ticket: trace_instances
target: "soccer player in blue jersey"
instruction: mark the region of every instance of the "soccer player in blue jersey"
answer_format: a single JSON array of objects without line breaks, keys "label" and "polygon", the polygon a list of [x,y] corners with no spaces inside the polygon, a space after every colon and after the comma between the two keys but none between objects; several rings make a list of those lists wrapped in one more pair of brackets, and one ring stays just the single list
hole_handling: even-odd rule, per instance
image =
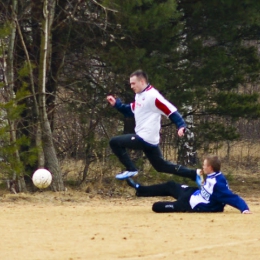
[{"label": "soccer player in blue jersey", "polygon": [[178,136],[182,137],[185,132],[186,125],[182,117],[175,106],[167,100],[149,83],[147,74],[141,70],[137,70],[130,75],[130,84],[131,88],[135,93],[135,100],[129,104],[123,104],[121,100],[111,95],[107,96],[107,101],[126,117],[135,117],[135,134],[125,134],[111,138],[109,143],[113,152],[125,167],[123,172],[116,175],[116,178],[122,180],[137,175],[138,170],[127,153],[127,149],[142,150],[152,165],[158,172],[162,172],[179,175],[180,176],[189,178],[200,184],[200,169],[189,169],[185,167],[165,160],[162,155],[159,145],[161,122],[161,115],[168,117],[177,127]]},{"label": "soccer player in blue jersey", "polygon": [[249,214],[251,213],[247,204],[242,198],[230,190],[226,179],[220,170],[221,166],[221,163],[218,157],[213,155],[209,155],[204,160],[203,167],[203,171],[206,176],[204,183],[201,186],[201,188],[194,187],[190,187],[186,185],[182,185],[172,181],[160,184],[148,186],[144,186],[134,182],[131,178],[127,179],[127,183],[132,187],[136,189],[136,196],[142,197],[163,196],[171,196],[177,200],[175,201],[161,201],[154,203],[152,208],[154,212],[160,213],[173,212],[223,212],[225,205],[229,205],[240,210],[241,213],[245,214]]}]

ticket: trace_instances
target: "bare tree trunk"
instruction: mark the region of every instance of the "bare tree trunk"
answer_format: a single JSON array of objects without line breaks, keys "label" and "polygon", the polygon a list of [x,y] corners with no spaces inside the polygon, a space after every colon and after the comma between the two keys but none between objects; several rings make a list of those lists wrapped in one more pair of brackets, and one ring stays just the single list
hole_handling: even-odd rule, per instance
[{"label": "bare tree trunk", "polygon": [[52,37],[51,44],[51,62],[48,76],[48,80],[46,83],[46,90],[47,94],[46,101],[48,118],[51,126],[52,131],[54,128],[54,118],[56,111],[56,105],[55,101],[59,75],[64,64],[65,54],[67,50],[69,43],[69,38],[72,26],[73,25],[67,26],[61,26],[67,18],[67,13],[66,9],[67,1],[60,1],[58,7],[57,5],[55,11],[56,15],[54,20],[54,8],[52,8],[53,12],[50,15],[51,22],[53,19],[52,28],[53,28],[51,36]]},{"label": "bare tree trunk", "polygon": [[15,19],[18,31],[22,44],[26,57],[29,69],[30,80],[31,86],[32,96],[33,94],[34,109],[36,124],[35,122],[36,128],[36,136],[35,141],[36,139],[36,145],[38,153],[38,168],[40,168],[44,167],[44,161],[45,163],[42,145],[41,134],[41,127],[39,117],[39,107],[36,94],[34,81],[33,72],[32,66],[27,48],[17,19],[16,17]]},{"label": "bare tree trunk", "polygon": [[39,73],[39,112],[41,124],[42,134],[42,139],[43,149],[45,157],[45,165],[47,169],[51,172],[53,176],[52,187],[54,191],[64,191],[64,186],[60,168],[56,152],[54,146],[51,129],[47,114],[46,107],[46,83],[47,67],[50,63],[50,49],[51,27],[53,15],[53,10],[55,7],[55,0],[44,0],[43,11],[42,29],[41,42],[40,52]]},{"label": "bare tree trunk", "polygon": [[[17,4],[17,0],[13,0],[12,3],[12,25],[9,44],[8,48],[8,52],[6,66],[6,72],[5,83],[8,101],[15,100],[14,89],[14,46],[17,27],[16,29],[16,24],[15,19],[16,21]],[[15,120],[11,119],[8,119],[8,121],[10,129],[10,143],[15,144],[17,140],[16,131],[16,124]],[[20,187],[19,191],[26,191],[26,187],[24,177],[24,173],[20,172],[18,172],[19,177],[18,177],[16,172],[14,172],[13,175],[13,181],[18,182]],[[17,147],[14,151],[14,155],[18,164],[20,161],[20,155],[18,150]]]}]

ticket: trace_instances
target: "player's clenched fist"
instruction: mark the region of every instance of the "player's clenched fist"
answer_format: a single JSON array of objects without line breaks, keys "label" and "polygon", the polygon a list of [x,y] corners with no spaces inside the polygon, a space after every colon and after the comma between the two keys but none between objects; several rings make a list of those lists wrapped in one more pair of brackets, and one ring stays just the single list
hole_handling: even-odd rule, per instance
[{"label": "player's clenched fist", "polygon": [[108,95],[107,97],[107,101],[113,106],[115,105],[116,101],[116,100],[112,95]]}]

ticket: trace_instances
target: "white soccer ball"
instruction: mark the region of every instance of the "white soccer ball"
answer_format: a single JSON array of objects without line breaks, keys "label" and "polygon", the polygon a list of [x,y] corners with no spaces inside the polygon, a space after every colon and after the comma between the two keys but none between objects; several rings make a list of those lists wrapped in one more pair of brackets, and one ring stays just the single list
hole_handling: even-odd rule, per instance
[{"label": "white soccer ball", "polygon": [[39,169],[35,171],[32,177],[32,180],[34,184],[37,188],[42,189],[47,188],[51,183],[52,179],[52,175],[48,170],[44,169]]}]

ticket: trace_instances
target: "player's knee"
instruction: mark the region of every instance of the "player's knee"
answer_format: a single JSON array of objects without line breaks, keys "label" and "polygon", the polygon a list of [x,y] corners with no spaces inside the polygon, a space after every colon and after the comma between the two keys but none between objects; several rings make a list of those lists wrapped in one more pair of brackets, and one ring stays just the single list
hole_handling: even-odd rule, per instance
[{"label": "player's knee", "polygon": [[111,148],[117,146],[117,138],[116,137],[112,137],[109,142],[109,144]]},{"label": "player's knee", "polygon": [[162,212],[160,211],[161,209],[161,205],[160,204],[162,203],[158,202],[155,202],[152,207],[152,210],[157,213]]},{"label": "player's knee", "polygon": [[174,206],[172,202],[155,202],[152,207],[152,210],[157,213],[173,212],[174,210]]}]

